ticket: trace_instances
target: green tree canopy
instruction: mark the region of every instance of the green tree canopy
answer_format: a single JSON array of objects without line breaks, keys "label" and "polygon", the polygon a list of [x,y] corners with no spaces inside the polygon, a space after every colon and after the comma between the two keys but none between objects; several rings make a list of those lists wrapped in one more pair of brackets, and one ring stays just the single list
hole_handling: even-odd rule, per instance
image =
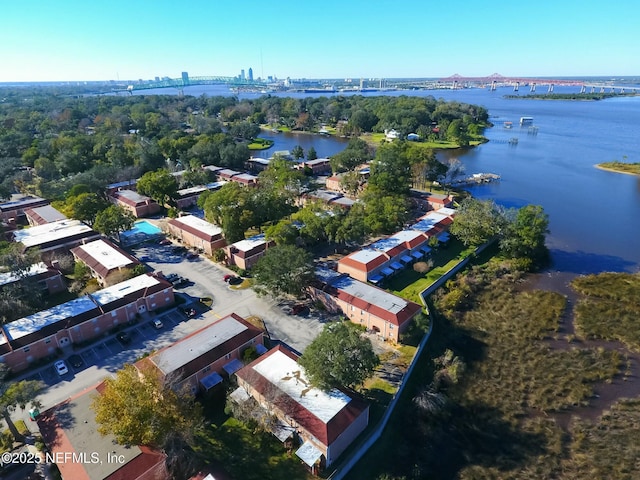
[{"label": "green tree canopy", "polygon": [[382,146],[376,151],[376,155],[371,165],[371,174],[368,182],[369,188],[378,192],[384,195],[408,195],[412,176],[409,158],[407,154],[409,148],[406,142],[400,142],[396,141]]},{"label": "green tree canopy", "polygon": [[104,210],[98,213],[95,219],[94,228],[105,235],[110,236],[116,236],[119,242],[120,240],[120,233],[131,229],[135,221],[135,217],[123,208],[115,205],[111,205]]},{"label": "green tree canopy", "polygon": [[11,413],[19,406],[23,411],[29,404],[36,407],[41,407],[40,403],[37,399],[37,394],[41,391],[44,386],[42,382],[30,380],[15,381],[9,382],[5,379],[8,373],[8,369],[3,362],[0,366],[0,410],[15,440],[21,441],[23,437],[18,431],[11,418]]},{"label": "green tree canopy", "polygon": [[487,200],[480,200],[472,198],[468,198],[462,201],[452,224],[450,228],[450,232],[457,237],[466,245],[480,245],[503,234],[507,225],[503,212],[499,209],[493,201]]},{"label": "green tree canopy", "polygon": [[312,384],[324,389],[342,386],[354,387],[362,384],[373,372],[380,361],[373,350],[370,340],[362,336],[362,329],[358,326],[349,322],[328,324],[324,329],[306,349],[303,356],[299,359],[299,363],[304,369]]},{"label": "green tree canopy", "polygon": [[548,256],[548,251],[545,245],[545,238],[548,231],[549,222],[548,217],[541,206],[533,205],[526,205],[518,210],[513,220],[508,226],[506,233],[500,242],[500,248],[507,256],[518,258],[529,258],[534,262],[538,262],[546,260]]},{"label": "green tree canopy", "polygon": [[202,420],[201,410],[188,394],[183,396],[172,389],[170,385],[163,384],[158,375],[153,372],[144,370],[140,371],[131,364],[126,364],[115,376],[105,379],[103,392],[94,398],[92,406],[96,414],[96,421],[99,425],[97,431],[103,435],[113,434],[120,445],[147,445],[160,448],[177,433],[188,439],[199,426]]},{"label": "green tree canopy", "polygon": [[103,210],[109,206],[108,202],[94,193],[81,193],[77,195],[69,197],[65,203],[65,211],[70,217],[84,222],[91,226],[94,224],[97,215]]},{"label": "green tree canopy", "polygon": [[[365,141],[358,138],[351,138],[345,150],[331,157],[330,161],[331,167],[334,173],[346,171],[355,169],[357,166],[371,161],[373,157],[370,146]],[[308,152],[308,158],[310,153]]]},{"label": "green tree canopy", "polygon": [[257,292],[263,294],[269,294],[275,297],[286,295],[301,296],[314,277],[314,266],[311,254],[301,248],[290,245],[278,245],[268,249],[266,253],[257,263],[253,269],[253,273]]},{"label": "green tree canopy", "polygon": [[170,174],[168,170],[164,169],[160,169],[155,171],[145,173],[137,182],[136,187],[139,193],[149,196],[161,205],[164,205],[175,200],[178,188],[178,184],[174,176]]}]

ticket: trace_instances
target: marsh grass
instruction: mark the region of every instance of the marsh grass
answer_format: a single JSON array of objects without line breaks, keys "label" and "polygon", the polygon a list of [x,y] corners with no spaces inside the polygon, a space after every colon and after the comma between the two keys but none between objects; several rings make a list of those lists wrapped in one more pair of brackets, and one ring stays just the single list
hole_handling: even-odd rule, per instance
[{"label": "marsh grass", "polygon": [[622,342],[634,351],[640,351],[640,275],[624,273],[602,273],[602,274],[579,277],[573,280],[571,284],[576,291],[583,295],[576,306],[574,323],[578,333],[587,338],[595,338],[607,340],[617,340]]}]

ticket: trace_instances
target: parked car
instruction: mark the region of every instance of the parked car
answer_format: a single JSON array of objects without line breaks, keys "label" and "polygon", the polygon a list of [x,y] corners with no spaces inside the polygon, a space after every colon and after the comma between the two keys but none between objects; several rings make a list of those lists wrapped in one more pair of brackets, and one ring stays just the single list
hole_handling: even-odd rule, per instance
[{"label": "parked car", "polygon": [[177,276],[171,280],[170,281],[174,287],[180,288],[181,287],[185,286],[189,281],[186,277]]},{"label": "parked car", "polygon": [[160,329],[163,328],[163,324],[161,320],[159,319],[154,319],[153,321],[153,325],[156,329]]},{"label": "parked car", "polygon": [[192,318],[196,316],[197,313],[195,309],[193,308],[188,307],[185,307],[181,308],[181,310],[188,318]]},{"label": "parked car", "polygon": [[297,304],[293,306],[291,310],[291,314],[296,315],[304,315],[309,313],[309,307],[303,304]]},{"label": "parked car", "polygon": [[170,240],[165,238],[165,239],[160,240],[158,243],[160,245],[170,245],[173,243]]},{"label": "parked car", "polygon": [[243,282],[243,278],[238,276],[233,276],[233,277],[229,279],[228,283],[231,285],[238,285],[242,283]]},{"label": "parked car", "polygon": [[151,261],[151,258],[149,256],[145,255],[143,256],[141,256],[140,259],[141,262],[147,262]]},{"label": "parked car", "polygon": [[179,278],[179,275],[175,273],[172,273],[165,276],[165,278],[170,282],[172,282],[178,278]]},{"label": "parked car", "polygon": [[176,246],[171,249],[172,251],[172,253],[180,255],[184,254],[188,251],[187,250],[185,247],[181,246]]},{"label": "parked car", "polygon": [[187,252],[186,258],[189,260],[194,260],[200,257],[199,256],[197,253],[193,252],[189,252],[188,254]]},{"label": "parked car", "polygon": [[224,275],[223,280],[226,282],[230,282],[228,281],[236,275],[229,274],[225,274],[227,275]]},{"label": "parked car", "polygon": [[74,368],[80,368],[83,364],[84,363],[81,356],[76,354],[72,354],[74,355],[69,356],[67,360]]},{"label": "parked car", "polygon": [[69,372],[68,368],[64,360],[59,360],[54,363],[54,367],[56,371],[59,376],[63,376]]},{"label": "parked car", "polygon": [[127,345],[131,343],[131,336],[126,332],[121,332],[116,335],[117,340],[121,342],[123,345]]}]

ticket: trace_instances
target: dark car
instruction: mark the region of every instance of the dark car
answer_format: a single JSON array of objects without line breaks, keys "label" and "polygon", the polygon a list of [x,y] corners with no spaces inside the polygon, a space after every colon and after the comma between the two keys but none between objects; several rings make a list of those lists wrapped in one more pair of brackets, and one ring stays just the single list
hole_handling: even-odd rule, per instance
[{"label": "dark car", "polygon": [[228,280],[228,283],[231,285],[238,285],[242,283],[243,281],[244,280],[240,277],[238,276],[234,276]]},{"label": "dark car", "polygon": [[170,240],[165,238],[165,239],[160,240],[158,243],[160,245],[170,245],[173,243]]},{"label": "dark car", "polygon": [[309,313],[309,307],[303,304],[297,304],[293,306],[291,310],[291,314],[296,315],[304,315]]},{"label": "dark car", "polygon": [[75,368],[80,368],[83,364],[84,363],[82,359],[83,358],[76,354],[72,354],[74,355],[69,356],[68,360],[67,360],[70,365]]},{"label": "dark car", "polygon": [[195,309],[194,308],[184,307],[180,309],[188,318],[192,318],[196,316],[197,313]]},{"label": "dark car", "polygon": [[187,251],[187,249],[185,247],[181,246],[176,246],[171,249],[172,253],[179,255],[185,254]]},{"label": "dark car", "polygon": [[123,345],[127,345],[131,343],[132,340],[130,335],[126,332],[121,332],[116,335],[117,340],[121,342]]},{"label": "dark car", "polygon": [[187,252],[186,258],[189,260],[194,260],[200,257],[199,256],[197,253],[193,252],[189,252],[188,254]]},{"label": "dark car", "polygon": [[165,277],[169,282],[173,282],[175,280],[179,278],[179,275],[175,273],[172,273],[165,276]]}]

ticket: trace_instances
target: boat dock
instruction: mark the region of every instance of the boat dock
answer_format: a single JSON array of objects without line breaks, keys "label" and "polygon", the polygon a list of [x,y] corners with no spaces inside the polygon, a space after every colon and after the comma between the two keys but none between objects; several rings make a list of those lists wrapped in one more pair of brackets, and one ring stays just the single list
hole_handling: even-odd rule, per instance
[{"label": "boat dock", "polygon": [[454,180],[450,185],[454,186],[477,185],[499,181],[501,177],[497,174],[491,173],[477,173],[462,179]]}]

